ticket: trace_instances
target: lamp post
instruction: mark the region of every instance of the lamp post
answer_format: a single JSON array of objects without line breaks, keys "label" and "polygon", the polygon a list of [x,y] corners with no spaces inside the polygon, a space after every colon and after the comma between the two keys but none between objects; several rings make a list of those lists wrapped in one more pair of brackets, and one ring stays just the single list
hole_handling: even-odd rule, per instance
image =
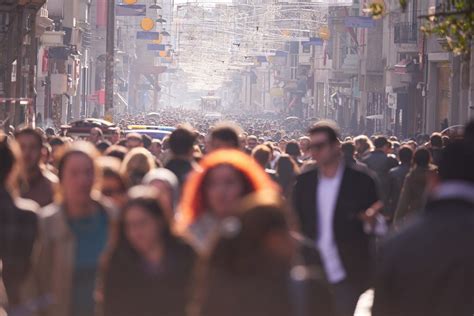
[{"label": "lamp post", "polygon": [[105,72],[106,76],[105,89],[105,113],[104,118],[112,122],[113,118],[114,84],[114,49],[115,15],[115,0],[107,0],[107,21],[106,44],[106,67]]}]

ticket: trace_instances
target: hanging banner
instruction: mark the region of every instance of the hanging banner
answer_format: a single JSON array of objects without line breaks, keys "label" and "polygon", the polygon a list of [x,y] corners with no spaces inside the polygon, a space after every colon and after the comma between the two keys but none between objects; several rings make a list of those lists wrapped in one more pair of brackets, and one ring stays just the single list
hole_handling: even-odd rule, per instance
[{"label": "hanging banner", "polygon": [[146,5],[136,4],[134,5],[117,5],[116,8],[116,16],[145,16],[146,14]]},{"label": "hanging banner", "polygon": [[159,44],[148,44],[147,47],[148,50],[157,51],[164,51],[165,49],[165,45]]},{"label": "hanging banner", "polygon": [[142,40],[157,40],[160,38],[160,34],[159,32],[143,31],[137,31],[136,36],[137,39]]}]

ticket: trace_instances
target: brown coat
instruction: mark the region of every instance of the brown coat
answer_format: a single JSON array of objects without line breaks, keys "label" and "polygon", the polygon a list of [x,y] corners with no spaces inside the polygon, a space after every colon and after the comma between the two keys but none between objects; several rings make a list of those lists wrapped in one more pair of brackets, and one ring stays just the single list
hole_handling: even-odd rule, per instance
[{"label": "brown coat", "polygon": [[420,211],[425,207],[426,199],[426,194],[428,187],[430,177],[434,176],[438,170],[433,166],[426,167],[428,168],[418,167],[413,168],[407,175],[404,182],[396,210],[394,216],[394,221],[396,225],[400,225],[409,217]]},{"label": "brown coat", "polygon": [[[33,267],[24,290],[24,304],[33,302],[36,306],[35,310],[37,315],[48,316],[68,316],[71,314],[70,307],[71,294],[75,257],[75,239],[68,225],[65,211],[62,205],[52,204],[40,210],[40,236],[37,240],[33,257]],[[108,214],[110,226],[108,245],[113,240],[115,233],[116,211],[103,201],[96,201],[99,208]]]}]

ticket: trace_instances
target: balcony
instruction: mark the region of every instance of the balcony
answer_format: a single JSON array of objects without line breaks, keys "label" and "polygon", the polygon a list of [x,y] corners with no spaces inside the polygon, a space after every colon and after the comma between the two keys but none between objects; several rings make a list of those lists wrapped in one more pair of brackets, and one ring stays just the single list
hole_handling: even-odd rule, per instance
[{"label": "balcony", "polygon": [[418,26],[416,23],[397,23],[396,25],[395,23],[394,34],[394,43],[399,44],[416,44],[418,40],[418,35],[419,31]]}]

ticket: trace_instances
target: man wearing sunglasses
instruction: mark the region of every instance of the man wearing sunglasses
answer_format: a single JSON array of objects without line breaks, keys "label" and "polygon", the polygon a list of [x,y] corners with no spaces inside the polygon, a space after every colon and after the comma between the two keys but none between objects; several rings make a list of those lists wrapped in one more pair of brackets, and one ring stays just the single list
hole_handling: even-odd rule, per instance
[{"label": "man wearing sunglasses", "polygon": [[320,121],[309,130],[310,146],[312,157],[317,163],[317,168],[302,174],[297,179],[293,196],[295,209],[299,218],[302,232],[305,236],[313,240],[320,259],[311,258],[307,255],[308,264],[322,264],[333,296],[333,303],[337,316],[352,316],[360,296],[369,286],[372,264],[370,236],[364,230],[364,225],[372,224],[378,211],[381,207],[377,193],[375,181],[368,174],[354,166],[346,165],[342,157],[341,148],[337,126],[332,122]]}]

